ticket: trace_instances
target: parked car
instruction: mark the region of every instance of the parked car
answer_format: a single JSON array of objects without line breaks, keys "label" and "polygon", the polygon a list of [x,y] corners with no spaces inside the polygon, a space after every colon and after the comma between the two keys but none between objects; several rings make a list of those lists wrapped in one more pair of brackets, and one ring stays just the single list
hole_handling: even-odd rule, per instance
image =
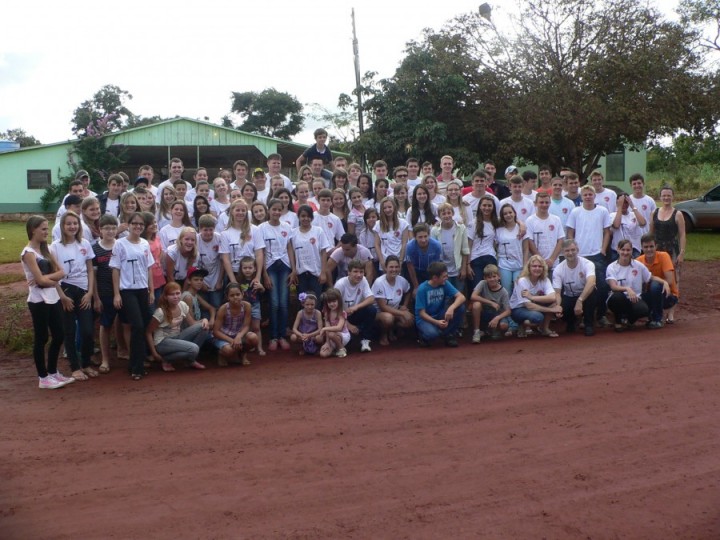
[{"label": "parked car", "polygon": [[699,198],[685,201],[675,204],[675,208],[683,213],[685,220],[687,232],[697,229],[720,229],[720,185],[713,188]]}]

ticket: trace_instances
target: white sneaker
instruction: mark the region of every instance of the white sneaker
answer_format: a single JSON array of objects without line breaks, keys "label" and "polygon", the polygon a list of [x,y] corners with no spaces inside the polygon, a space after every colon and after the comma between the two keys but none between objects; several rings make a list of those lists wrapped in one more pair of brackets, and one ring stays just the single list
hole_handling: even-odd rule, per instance
[{"label": "white sneaker", "polygon": [[482,336],[483,338],[483,332],[478,329],[473,332],[472,343],[476,344],[481,342]]},{"label": "white sneaker", "polygon": [[72,377],[68,377],[64,376],[60,371],[57,372],[53,374],[49,374],[49,378],[50,377],[54,378],[57,381],[66,384],[70,384],[75,382],[75,379]]},{"label": "white sneaker", "polygon": [[39,389],[54,389],[61,388],[67,384],[60,382],[51,376],[48,376],[44,378],[39,378]]},{"label": "white sneaker", "polygon": [[360,352],[371,352],[372,350],[370,344],[370,340],[364,339],[366,340],[361,340],[361,345]]},{"label": "white sneaker", "polygon": [[335,356],[339,358],[343,358],[347,356],[347,352],[345,348],[340,348],[335,352]]}]

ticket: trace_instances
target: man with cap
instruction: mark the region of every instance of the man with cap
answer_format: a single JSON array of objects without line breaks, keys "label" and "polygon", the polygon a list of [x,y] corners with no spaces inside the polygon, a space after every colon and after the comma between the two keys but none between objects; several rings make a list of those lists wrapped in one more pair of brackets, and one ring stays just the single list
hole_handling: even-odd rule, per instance
[{"label": "man with cap", "polygon": [[[506,198],[512,196],[509,187],[504,183],[500,183],[498,179],[494,179],[493,183],[488,186],[499,200],[502,200]],[[505,179],[509,181],[511,177],[518,174],[518,169],[513,165],[509,165],[505,170]]]},{"label": "man with cap", "polygon": [[268,198],[270,191],[270,181],[266,175],[264,169],[258,167],[254,169],[252,181],[257,189],[257,200],[267,203]]},{"label": "man with cap", "polygon": [[75,180],[79,180],[82,181],[84,188],[83,198],[91,197],[91,196],[96,198],[97,194],[89,189],[90,179],[89,173],[85,170],[78,170],[75,176]]}]

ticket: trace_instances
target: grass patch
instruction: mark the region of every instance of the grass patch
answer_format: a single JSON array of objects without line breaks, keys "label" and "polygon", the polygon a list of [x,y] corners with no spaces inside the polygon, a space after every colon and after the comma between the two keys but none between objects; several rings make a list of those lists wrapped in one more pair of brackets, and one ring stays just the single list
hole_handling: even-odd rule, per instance
[{"label": "grass patch", "polygon": [[0,326],[0,345],[6,350],[31,356],[33,347],[33,329],[24,323],[29,312],[26,303],[27,292],[16,292],[9,295],[4,298],[3,314],[4,318]]},{"label": "grass patch", "polygon": [[16,273],[2,273],[0,276],[0,285],[5,285],[16,282],[25,280],[24,274]]},{"label": "grass patch", "polygon": [[0,264],[16,262],[20,262],[20,254],[22,250],[27,244],[27,235],[24,222],[0,222]]},{"label": "grass patch", "polygon": [[686,260],[693,261],[703,261],[716,260],[720,259],[720,233],[709,231],[697,231],[687,235],[686,256]]},{"label": "grass patch", "polygon": [[720,178],[720,168],[708,164],[701,166],[687,166],[676,172],[668,171],[658,171],[646,174],[646,193],[655,199],[659,200],[660,189],[667,185],[673,187],[676,202],[697,198],[705,193],[718,184],[718,178]]}]

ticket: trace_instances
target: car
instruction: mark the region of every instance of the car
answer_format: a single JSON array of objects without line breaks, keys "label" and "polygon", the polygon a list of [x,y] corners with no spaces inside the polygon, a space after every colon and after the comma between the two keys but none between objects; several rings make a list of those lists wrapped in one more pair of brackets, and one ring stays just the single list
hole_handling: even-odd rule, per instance
[{"label": "car", "polygon": [[720,185],[717,185],[700,197],[696,199],[681,202],[674,205],[677,210],[682,212],[685,220],[687,233],[695,229],[720,229]]}]

